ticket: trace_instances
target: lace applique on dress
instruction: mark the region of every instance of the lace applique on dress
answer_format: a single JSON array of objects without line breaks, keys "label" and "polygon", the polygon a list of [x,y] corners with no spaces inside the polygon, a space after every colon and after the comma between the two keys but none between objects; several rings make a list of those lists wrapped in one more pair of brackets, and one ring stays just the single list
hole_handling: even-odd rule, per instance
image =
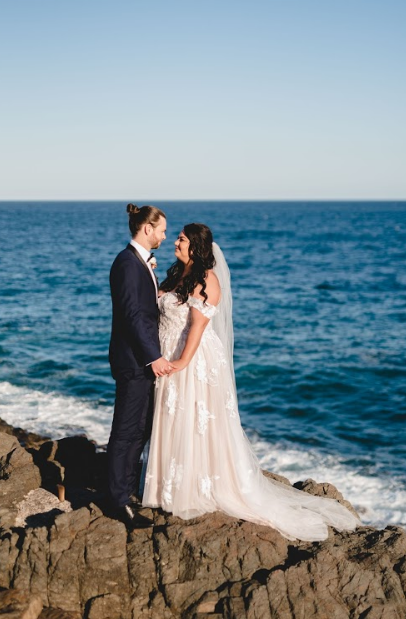
[{"label": "lace applique on dress", "polygon": [[[216,356],[216,361],[217,367],[211,367],[209,371],[208,371],[206,359],[204,357],[199,351],[196,355],[195,373],[198,380],[212,386],[218,386],[219,366],[225,365],[225,359],[222,358],[221,355]],[[215,346],[214,347],[217,353]]]},{"label": "lace applique on dress", "polygon": [[167,411],[169,415],[174,415],[176,411],[176,406],[178,398],[178,390],[172,378],[168,380],[167,390],[167,394],[165,403],[167,407]]},{"label": "lace applique on dress", "polygon": [[203,314],[206,318],[210,319],[214,316],[217,311],[217,307],[206,302],[205,303],[201,300],[194,297],[190,296],[187,301],[188,306],[195,308]]},{"label": "lace applique on dress", "polygon": [[215,346],[218,360],[219,365],[223,367],[225,367],[227,364],[226,358],[224,354],[223,349],[218,346]]},{"label": "lace applique on dress", "polygon": [[197,378],[199,381],[208,382],[207,375],[207,365],[205,360],[203,356],[198,354],[197,358],[196,367],[196,374]]},{"label": "lace applique on dress", "polygon": [[200,488],[202,493],[206,498],[210,500],[212,497],[212,491],[213,481],[220,479],[221,478],[217,475],[210,477],[207,475],[204,477],[200,478]]},{"label": "lace applique on dress", "polygon": [[179,489],[182,481],[183,475],[183,465],[177,464],[175,458],[172,458],[170,463],[169,476],[168,478],[163,477],[163,485],[161,499],[162,497],[162,503],[171,504],[173,499],[172,495],[173,489],[173,485],[177,489]]},{"label": "lace applique on dress", "polygon": [[207,429],[209,419],[215,419],[214,415],[208,411],[203,401],[198,401],[198,412],[197,410],[198,418],[198,430],[199,434],[204,435]]},{"label": "lace applique on dress", "polygon": [[235,407],[235,398],[232,392],[228,391],[227,390],[227,394],[226,409],[229,413],[230,418],[235,418],[237,415]]}]

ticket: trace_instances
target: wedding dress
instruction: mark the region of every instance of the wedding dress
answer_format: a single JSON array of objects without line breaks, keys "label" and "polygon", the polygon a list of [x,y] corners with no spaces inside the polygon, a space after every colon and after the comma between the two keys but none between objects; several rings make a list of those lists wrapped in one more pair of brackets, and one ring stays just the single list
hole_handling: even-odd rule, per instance
[{"label": "wedding dress", "polygon": [[[227,303],[227,288],[219,279],[222,286],[222,297],[217,307],[191,296],[185,304],[179,304],[176,293],[168,292],[159,298],[160,320],[159,332],[162,355],[169,360],[176,360],[181,356],[190,327],[191,309],[195,308],[210,320],[204,331],[197,351],[186,368],[172,375],[157,379],[155,394],[155,410],[142,505],[161,508],[184,519],[194,518],[205,513],[220,510],[233,517],[273,527],[287,538],[314,541],[326,539],[328,533],[327,524],[341,530],[352,530],[361,523],[350,511],[333,499],[317,497],[265,477],[241,425],[237,405],[234,375],[232,364],[232,330],[228,334],[224,319],[218,322],[222,303]],[[215,330],[216,316],[219,335]],[[231,304],[226,315],[231,312]]]}]

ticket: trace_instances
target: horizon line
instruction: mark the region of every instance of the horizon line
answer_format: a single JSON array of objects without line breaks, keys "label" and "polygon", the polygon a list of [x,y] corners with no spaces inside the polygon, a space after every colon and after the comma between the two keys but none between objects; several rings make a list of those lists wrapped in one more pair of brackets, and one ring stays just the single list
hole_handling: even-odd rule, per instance
[{"label": "horizon line", "polygon": [[[210,201],[217,202],[284,202],[292,203],[299,202],[334,202],[338,203],[347,202],[406,202],[406,197],[400,198],[358,198],[304,198],[231,198],[217,198],[213,197],[207,198],[175,198],[161,198],[153,199],[152,202],[206,202]],[[0,198],[0,203],[5,202],[128,202],[128,198]],[[138,199],[136,202],[152,203],[151,200]]]}]

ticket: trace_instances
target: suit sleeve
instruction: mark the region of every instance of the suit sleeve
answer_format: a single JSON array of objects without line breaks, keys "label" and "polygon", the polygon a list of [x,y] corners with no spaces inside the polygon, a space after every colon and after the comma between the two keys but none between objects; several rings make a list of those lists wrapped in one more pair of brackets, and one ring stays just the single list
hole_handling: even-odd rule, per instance
[{"label": "suit sleeve", "polygon": [[111,288],[116,300],[120,305],[121,309],[121,314],[125,320],[126,326],[137,347],[143,355],[144,365],[148,365],[157,359],[161,357],[156,319],[142,312],[139,297],[139,288],[136,284],[139,275],[137,267],[129,261],[124,261],[115,267],[111,274]]}]

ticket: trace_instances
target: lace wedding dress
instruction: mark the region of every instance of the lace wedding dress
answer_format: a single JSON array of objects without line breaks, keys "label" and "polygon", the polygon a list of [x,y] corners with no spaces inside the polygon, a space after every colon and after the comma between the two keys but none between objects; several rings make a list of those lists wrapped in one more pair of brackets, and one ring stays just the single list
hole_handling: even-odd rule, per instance
[{"label": "lace wedding dress", "polygon": [[241,425],[236,402],[234,375],[227,353],[212,324],[218,308],[190,296],[186,304],[179,305],[176,294],[169,292],[159,298],[161,355],[170,360],[178,359],[184,347],[190,326],[190,309],[195,308],[210,320],[204,332],[197,351],[187,367],[169,377],[157,378],[155,395],[155,410],[143,499],[143,506],[161,507],[166,511],[185,519],[220,510],[234,517],[273,527],[287,538],[314,541],[325,539],[328,535],[327,524],[340,529],[353,529],[361,523],[350,511],[333,499],[316,497],[265,477]]}]

